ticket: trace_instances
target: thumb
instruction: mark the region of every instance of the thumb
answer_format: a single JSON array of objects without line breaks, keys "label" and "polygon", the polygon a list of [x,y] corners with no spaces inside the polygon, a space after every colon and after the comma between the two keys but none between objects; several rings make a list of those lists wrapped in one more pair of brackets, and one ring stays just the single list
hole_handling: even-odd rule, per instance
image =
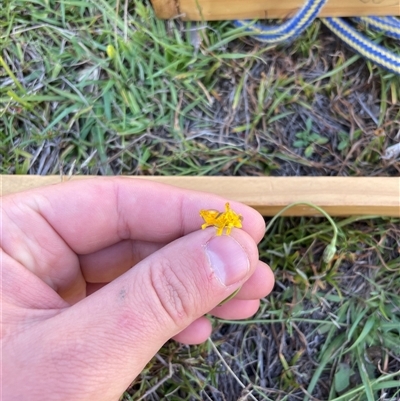
[{"label": "thumb", "polygon": [[[93,390],[92,396],[99,400],[117,399],[164,343],[197,319],[212,309],[245,282],[255,269],[258,259],[257,247],[253,239],[243,230],[235,230],[231,236],[215,236],[215,230],[206,230],[191,233],[169,244],[142,261],[129,271],[98,291],[47,322],[54,327],[45,329],[47,333],[53,333],[55,343],[61,330],[65,339],[61,345],[48,345],[52,352],[52,363],[60,359],[60,369],[67,366],[64,358],[69,357],[69,371],[63,375],[72,375],[81,382],[72,387],[64,376],[62,382],[68,384],[65,391],[79,388],[88,400],[88,388]],[[55,357],[54,352],[60,353],[60,358]]]}]

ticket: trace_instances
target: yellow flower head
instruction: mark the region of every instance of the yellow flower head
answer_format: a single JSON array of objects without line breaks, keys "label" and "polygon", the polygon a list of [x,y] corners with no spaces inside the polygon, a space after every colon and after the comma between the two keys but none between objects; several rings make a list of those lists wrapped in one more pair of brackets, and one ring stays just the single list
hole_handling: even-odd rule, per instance
[{"label": "yellow flower head", "polygon": [[226,234],[229,235],[233,227],[242,228],[242,223],[243,217],[235,212],[231,209],[229,203],[225,203],[225,212],[219,212],[215,210],[200,210],[200,215],[203,219],[205,223],[200,227],[203,229],[210,226],[214,226],[217,230],[217,235],[222,235],[224,228],[226,228]]}]

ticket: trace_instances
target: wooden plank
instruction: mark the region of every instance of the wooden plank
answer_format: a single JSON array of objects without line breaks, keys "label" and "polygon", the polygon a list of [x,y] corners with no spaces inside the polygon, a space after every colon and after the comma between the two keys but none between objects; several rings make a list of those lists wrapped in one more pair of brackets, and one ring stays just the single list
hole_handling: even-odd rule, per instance
[{"label": "wooden plank", "polygon": [[[283,1],[271,0],[162,0],[151,0],[158,18],[166,19],[173,18],[178,16],[186,20],[220,20],[243,19],[286,18],[292,15],[303,5],[305,0],[285,0]],[[352,16],[385,15],[400,16],[400,0],[328,0],[327,4],[321,9],[320,17],[333,16]]]},{"label": "wooden plank", "polygon": [[[329,214],[337,216],[358,215],[376,215],[400,217],[400,178],[394,177],[270,177],[176,177],[151,176],[147,177],[128,177],[151,180],[184,188],[215,193],[225,198],[242,202],[254,208],[267,217],[274,215],[285,206],[293,202],[304,201],[309,201],[325,209]],[[62,179],[58,176],[42,176],[2,175],[1,180],[2,196],[34,188],[60,183]],[[305,216],[316,215],[316,211],[306,206],[299,206],[288,210],[287,215]],[[72,180],[91,178],[87,176],[72,176]]]}]

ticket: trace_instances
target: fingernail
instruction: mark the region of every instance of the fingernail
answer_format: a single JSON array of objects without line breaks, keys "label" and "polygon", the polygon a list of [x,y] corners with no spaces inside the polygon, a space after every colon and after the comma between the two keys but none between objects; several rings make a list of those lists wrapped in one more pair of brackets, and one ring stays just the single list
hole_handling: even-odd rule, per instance
[{"label": "fingernail", "polygon": [[208,242],[205,249],[211,266],[213,269],[216,275],[223,284],[227,286],[234,284],[244,278],[250,269],[250,264],[249,259],[245,251],[239,243],[233,238],[226,235],[214,237]]}]

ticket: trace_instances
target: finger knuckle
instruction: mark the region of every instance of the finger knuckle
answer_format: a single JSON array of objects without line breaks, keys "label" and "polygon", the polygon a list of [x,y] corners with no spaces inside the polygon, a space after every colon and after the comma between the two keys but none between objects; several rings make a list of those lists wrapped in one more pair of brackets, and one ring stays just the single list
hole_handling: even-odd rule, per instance
[{"label": "finger knuckle", "polygon": [[150,281],[152,289],[159,305],[162,309],[165,316],[173,321],[175,325],[179,327],[185,324],[191,316],[191,307],[194,303],[195,297],[193,293],[195,290],[194,286],[189,283],[189,280],[182,279],[176,271],[171,261],[164,259],[150,269]]}]

